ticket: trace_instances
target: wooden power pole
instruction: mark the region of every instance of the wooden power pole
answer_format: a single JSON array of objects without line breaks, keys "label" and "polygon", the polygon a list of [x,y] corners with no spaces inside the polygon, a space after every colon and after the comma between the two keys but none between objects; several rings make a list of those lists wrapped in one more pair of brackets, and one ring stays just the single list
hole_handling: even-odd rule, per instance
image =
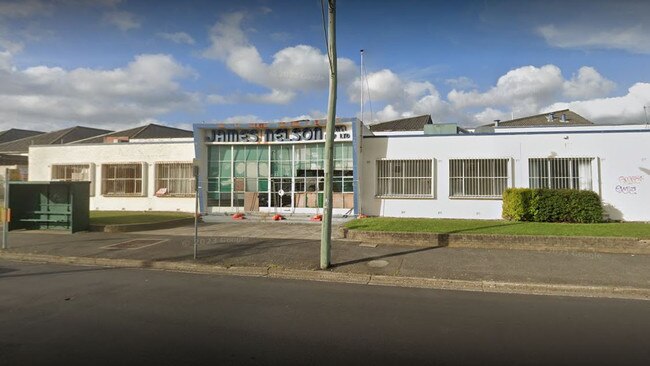
[{"label": "wooden power pole", "polygon": [[332,186],[333,164],[333,145],[335,130],[336,100],[337,98],[337,59],[335,29],[335,14],[336,0],[328,0],[328,20],[329,18],[327,50],[330,68],[329,98],[328,101],[328,112],[326,128],[325,154],[324,208],[321,235],[321,244],[320,269],[327,269],[331,261],[331,243],[332,221]]}]

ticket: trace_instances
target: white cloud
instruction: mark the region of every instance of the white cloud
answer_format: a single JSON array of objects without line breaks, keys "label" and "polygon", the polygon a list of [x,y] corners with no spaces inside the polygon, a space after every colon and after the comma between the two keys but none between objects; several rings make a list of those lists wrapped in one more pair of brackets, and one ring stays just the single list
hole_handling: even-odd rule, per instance
[{"label": "white cloud", "polygon": [[407,116],[403,114],[396,110],[394,106],[390,104],[388,104],[381,110],[377,112],[375,121],[365,121],[364,119],[364,122],[376,122],[393,120],[405,117]]},{"label": "white cloud", "polygon": [[[406,80],[388,69],[382,70],[369,74],[364,82],[364,94],[369,97],[374,106],[379,106],[372,122],[403,118],[415,115],[430,114],[435,122],[454,122],[469,126],[490,123],[495,119],[508,120],[514,115],[518,117],[537,114],[545,107],[559,100],[584,100],[603,97],[609,95],[615,87],[614,83],[603,76],[593,67],[582,67],[569,79],[564,78],[560,69],[554,65],[546,65],[541,67],[527,66],[516,68],[499,77],[495,85],[484,92],[477,90],[468,91],[453,89],[444,99],[432,83]],[[359,102],[360,79],[357,78],[348,88],[349,101]],[[366,107],[363,120],[370,123],[369,112]],[[460,78],[453,81],[470,81]]]},{"label": "white cloud", "polygon": [[285,91],[273,89],[270,93],[262,94],[247,94],[244,100],[252,103],[273,104],[286,104],[292,101],[296,94],[291,91]]},{"label": "white cloud", "polygon": [[[229,69],[243,79],[254,84],[263,86],[270,89],[269,93],[256,96],[248,95],[247,99],[267,103],[284,104],[290,102],[301,91],[321,90],[327,87],[329,78],[329,64],[327,55],[312,46],[304,45],[298,45],[282,49],[275,53],[270,64],[265,62],[256,47],[250,43],[242,27],[242,23],[245,19],[244,13],[238,12],[228,14],[220,18],[212,28],[210,32],[211,46],[202,52],[204,57],[223,61]],[[350,59],[338,58],[338,65],[339,83],[344,84],[350,80],[356,71],[354,63]]]},{"label": "white cloud", "polygon": [[470,89],[474,89],[478,88],[478,85],[471,79],[467,77],[463,76],[462,76],[458,78],[447,79],[446,78],[445,83],[455,89],[461,90]]},{"label": "white cloud", "polygon": [[[362,119],[366,122],[375,122],[408,117],[415,115],[430,114],[434,120],[446,122],[451,118],[455,120],[468,120],[461,114],[454,110],[447,101],[442,100],[434,85],[428,82],[424,82],[403,80],[400,76],[388,69],[384,69],[373,73],[369,73],[364,80],[364,91],[373,103],[382,102],[384,106],[372,117],[365,113]],[[348,88],[349,101],[358,102],[360,97],[359,93],[361,80],[357,78]]]},{"label": "white cloud", "polygon": [[132,29],[139,28],[141,24],[136,18],[135,14],[125,11],[112,11],[104,14],[103,20],[107,23],[112,25],[116,27],[122,31],[127,31]]},{"label": "white cloud", "polygon": [[486,124],[498,119],[499,120],[508,120],[511,116],[504,112],[500,110],[491,108],[487,108],[482,111],[474,115],[475,120],[481,122],[481,124]]},{"label": "white cloud", "polygon": [[19,70],[14,66],[0,68],[0,120],[3,128],[21,126],[35,128],[44,123],[50,126],[60,126],[72,124],[93,124],[110,125],[130,124],[147,118],[151,118],[173,111],[194,109],[199,99],[197,95],[183,91],[177,81],[193,76],[193,71],[176,62],[170,55],[154,54],[137,55],[134,60],[124,67],[108,70],[81,68],[67,70],[58,67],[38,66]]},{"label": "white cloud", "polygon": [[650,83],[637,83],[628,89],[628,93],[622,96],[607,98],[598,98],[590,100],[566,102],[554,103],[542,109],[541,112],[553,111],[568,108],[582,115],[586,118],[599,123],[612,123],[616,124],[627,123],[639,123],[645,121],[643,105],[650,107]]},{"label": "white cloud", "polygon": [[615,83],[603,77],[597,70],[592,67],[583,66],[578,71],[577,75],[573,75],[571,79],[564,82],[564,96],[574,99],[586,99],[605,96],[615,89],[616,85]]},{"label": "white cloud", "polygon": [[275,119],[269,120],[265,120],[256,115],[251,114],[243,115],[238,115],[232,116],[222,120],[214,120],[210,122],[217,123],[230,123],[234,124],[239,123],[254,123],[277,122],[295,121],[304,120],[310,120],[321,119],[326,118],[326,114],[321,111],[315,110],[308,113],[296,116],[287,116]]},{"label": "white cloud", "polygon": [[232,124],[239,123],[256,123],[265,122],[259,118],[259,117],[255,115],[250,114],[248,115],[238,115],[229,117],[223,120],[213,122],[232,123]]},{"label": "white cloud", "polygon": [[193,37],[191,37],[188,33],[182,32],[178,32],[172,33],[160,32],[162,33],[158,33],[158,36],[169,41],[180,44],[187,44],[191,45],[195,44],[195,41]]},{"label": "white cloud", "polygon": [[0,35],[0,49],[3,49],[8,52],[12,54],[14,54],[18,53],[22,51],[25,45],[21,42],[16,42],[4,37]]},{"label": "white cloud", "polygon": [[5,71],[9,71],[13,68],[12,61],[12,54],[8,51],[0,51],[0,72]]},{"label": "white cloud", "polygon": [[470,107],[488,107],[510,106],[518,115],[533,114],[541,107],[551,102],[563,89],[564,80],[558,67],[554,65],[546,65],[539,68],[532,66],[525,66],[509,71],[498,79],[496,85],[484,93],[474,90],[469,92],[453,90],[448,94],[449,101],[457,108],[462,109]]},{"label": "white cloud", "polygon": [[545,65],[541,67],[525,66],[509,71],[498,79],[496,85],[485,92],[452,90],[448,95],[449,101],[458,109],[463,109],[477,107],[494,108],[506,108],[518,116],[524,116],[538,113],[541,108],[562,98],[579,99],[585,99],[606,96],[615,88],[615,84],[601,75],[593,67],[582,67],[568,80],[564,79],[560,69],[554,65]]},{"label": "white cloud", "polygon": [[647,36],[650,32],[650,28],[642,24],[640,24],[614,28],[605,26],[594,21],[592,24],[571,24],[559,26],[552,24],[543,25],[537,28],[537,33],[541,35],[549,45],[556,47],[563,48],[608,49],[616,49],[625,50],[634,53],[639,53],[646,54],[650,53],[650,38]]}]

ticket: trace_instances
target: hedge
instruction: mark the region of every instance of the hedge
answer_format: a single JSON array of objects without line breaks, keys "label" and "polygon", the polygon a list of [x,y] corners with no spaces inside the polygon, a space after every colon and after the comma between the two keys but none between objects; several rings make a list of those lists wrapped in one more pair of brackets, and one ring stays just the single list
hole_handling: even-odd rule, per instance
[{"label": "hedge", "polygon": [[595,192],[564,189],[536,189],[512,188],[506,190],[503,195],[503,208],[502,215],[504,219],[519,221],[552,222],[564,222],[587,223],[602,222],[603,210],[600,198]]}]

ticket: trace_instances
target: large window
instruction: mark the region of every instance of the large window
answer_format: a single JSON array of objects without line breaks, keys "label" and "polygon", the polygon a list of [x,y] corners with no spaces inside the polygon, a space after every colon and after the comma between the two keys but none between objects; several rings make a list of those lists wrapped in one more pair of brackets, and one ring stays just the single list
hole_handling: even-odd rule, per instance
[{"label": "large window", "polygon": [[90,172],[90,164],[75,164],[73,165],[53,165],[52,168],[51,181],[91,181]]},{"label": "large window", "polygon": [[416,198],[420,197],[425,198],[434,196],[433,185],[433,159],[410,159],[408,160],[377,160],[377,185],[376,196],[381,197],[397,197]]},{"label": "large window", "polygon": [[508,187],[509,176],[508,171],[508,165],[509,159],[455,159],[449,161],[450,197],[463,198],[501,198],[504,190]]},{"label": "large window", "polygon": [[144,196],[143,185],[143,163],[129,163],[127,164],[102,164],[102,194],[106,196]]},{"label": "large window", "polygon": [[87,181],[91,182],[90,189],[90,196],[94,196],[94,178],[93,176],[94,164],[56,164],[52,165],[51,174],[51,181]]},{"label": "large window", "polygon": [[168,196],[184,197],[189,196],[193,196],[195,192],[195,179],[193,175],[193,164],[190,162],[174,163],[171,162],[167,163],[156,163],[155,167],[156,173],[155,195],[163,197]]},{"label": "large window", "polygon": [[[296,144],[270,144],[212,145],[208,146],[208,207],[243,207],[247,211],[255,211],[261,208],[317,208],[323,206],[324,176],[324,143],[298,143]],[[334,142],[333,177],[333,208],[352,208],[354,199],[353,162],[353,148],[351,142]]]},{"label": "large window", "polygon": [[208,206],[225,207],[232,207],[232,146],[208,146],[208,181],[207,200]]},{"label": "large window", "polygon": [[534,158],[529,160],[529,188],[571,189],[588,190],[592,190],[592,171],[591,167],[593,158]]}]

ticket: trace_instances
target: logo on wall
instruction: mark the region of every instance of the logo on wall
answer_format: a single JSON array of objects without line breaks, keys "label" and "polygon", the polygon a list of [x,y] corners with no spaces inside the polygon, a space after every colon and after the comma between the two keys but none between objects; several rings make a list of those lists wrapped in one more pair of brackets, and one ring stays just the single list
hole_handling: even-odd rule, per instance
[{"label": "logo on wall", "polygon": [[[302,128],[290,128],[266,129],[262,130],[254,129],[216,129],[208,131],[206,138],[206,142],[229,143],[240,142],[247,143],[270,142],[309,142],[324,141],[325,135],[321,127],[304,127]],[[335,140],[351,140],[352,134],[345,125],[335,126]]]}]

